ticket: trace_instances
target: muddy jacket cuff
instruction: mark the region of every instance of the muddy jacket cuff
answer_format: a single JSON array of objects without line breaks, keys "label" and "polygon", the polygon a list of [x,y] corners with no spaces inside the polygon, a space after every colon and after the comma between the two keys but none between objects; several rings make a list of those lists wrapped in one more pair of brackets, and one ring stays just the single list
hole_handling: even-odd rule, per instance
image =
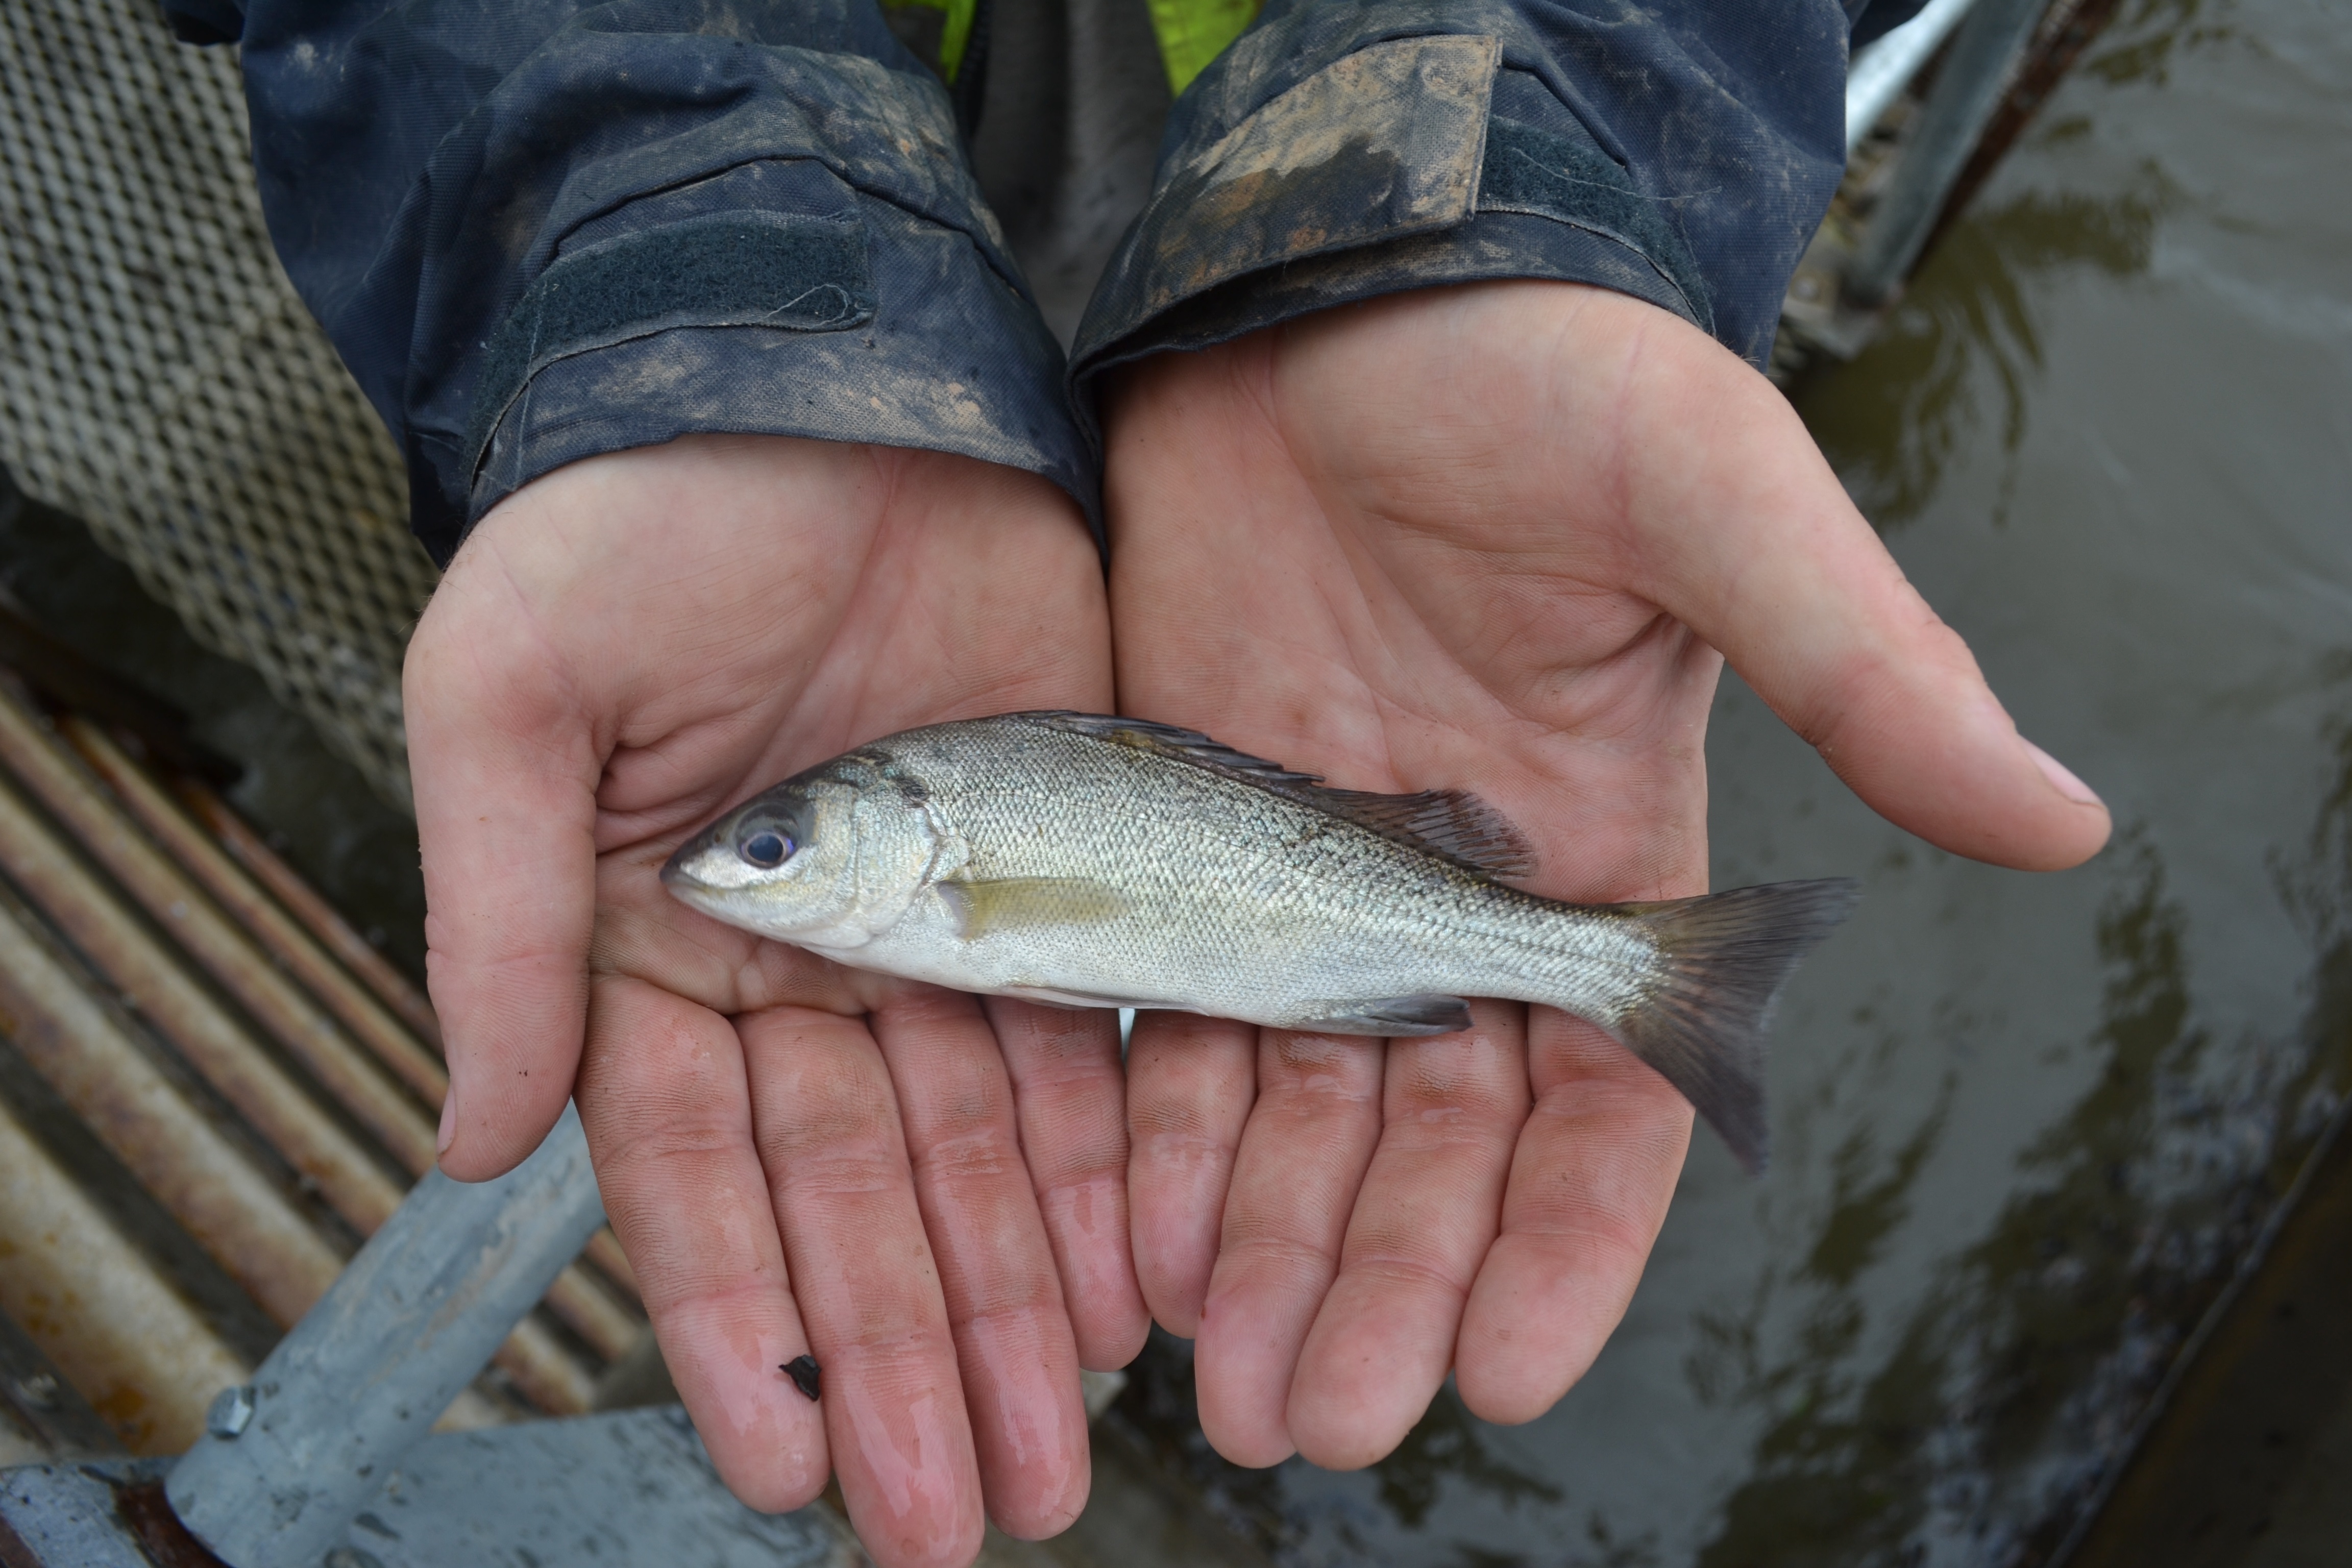
[{"label": "muddy jacket cuff", "polygon": [[697,12],[663,5],[395,8],[285,3],[248,4],[241,32],[265,212],[287,270],[404,450],[416,532],[446,562],[472,521],[518,487],[569,460],[703,431],[775,434],[947,450],[1042,474],[1096,512],[1095,469],[1061,394],[1063,363],[970,174],[946,92],[859,0],[781,0]]},{"label": "muddy jacket cuff", "polygon": [[1153,195],[1108,269],[1078,332],[1071,369],[1078,407],[1090,409],[1092,381],[1111,367],[1162,350],[1204,347],[1311,310],[1403,289],[1494,278],[1553,279],[1610,287],[1675,311],[1760,367],[1769,354],[1783,289],[1843,172],[1843,88],[1849,16],[1834,0],[1753,7],[1681,0],[1571,8],[1554,0],[1273,0],[1256,26],[1193,83],[1175,107]]}]

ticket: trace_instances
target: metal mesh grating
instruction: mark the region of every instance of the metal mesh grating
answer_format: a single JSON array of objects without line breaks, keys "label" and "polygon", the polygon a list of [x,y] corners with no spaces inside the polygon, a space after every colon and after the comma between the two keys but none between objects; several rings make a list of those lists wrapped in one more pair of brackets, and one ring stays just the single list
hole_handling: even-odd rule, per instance
[{"label": "metal mesh grating", "polygon": [[240,78],[231,51],[177,45],[147,0],[0,0],[0,454],[26,493],[77,516],[209,646],[254,667],[392,802],[409,804],[398,679],[406,637],[436,579],[433,567],[407,531],[405,482],[396,448],[276,262],[256,191]]}]

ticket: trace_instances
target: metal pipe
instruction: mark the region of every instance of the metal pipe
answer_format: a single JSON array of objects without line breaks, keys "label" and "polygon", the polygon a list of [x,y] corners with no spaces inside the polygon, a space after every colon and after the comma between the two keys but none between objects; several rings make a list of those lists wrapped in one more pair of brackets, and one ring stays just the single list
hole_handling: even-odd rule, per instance
[{"label": "metal pipe", "polygon": [[415,1102],[355,1045],[329,1014],[257,950],[205,893],[144,836],[12,693],[0,688],[0,760],[154,920],[174,937],[237,1004],[310,1070],[326,1090],[381,1141],[402,1168],[418,1172],[430,1167],[436,1156],[433,1128]]},{"label": "metal pipe", "polygon": [[[18,1051],[202,1247],[281,1325],[297,1322],[334,1281],[343,1263],[283,1193],[236,1149],[162,1072],[118,1020],[44,941],[31,917],[0,894],[0,1014]],[[155,1023],[175,1045],[192,1042],[191,1066],[269,1139],[305,1173],[304,1156],[318,1162],[323,1196],[330,1179],[352,1209],[345,1217],[364,1233],[374,1229],[398,1206],[398,1190],[328,1121],[166,961],[145,970],[126,962],[116,980],[135,1003],[156,1002]],[[525,1321],[498,1356],[500,1366],[532,1402],[551,1414],[578,1414],[593,1402],[593,1380],[542,1326]],[[640,1325],[585,1279],[575,1275],[561,1291],[565,1313],[607,1360],[625,1352]],[[28,872],[36,898],[79,868],[44,863],[24,805],[0,786],[0,847],[10,870]],[[86,885],[82,900],[60,899],[69,935],[98,963],[124,958]]]},{"label": "metal pipe", "polygon": [[[372,1156],[287,1075],[123,905],[97,883],[56,833],[5,784],[0,784],[0,866],[80,953],[299,1173],[315,1183],[323,1200],[362,1237],[373,1234],[401,1203],[404,1188],[383,1173]],[[551,1293],[550,1307],[608,1362],[626,1353],[644,1326],[634,1314],[578,1272],[567,1272]],[[526,1342],[514,1352],[518,1380],[559,1400],[559,1408],[572,1408],[578,1391],[555,1361],[562,1352],[551,1343]],[[316,1295],[314,1289],[292,1313],[272,1310],[280,1323],[290,1323]]]},{"label": "metal pipe", "polygon": [[642,1291],[633,1269],[611,1228],[599,1229],[592,1237],[583,1255],[612,1284],[627,1303],[634,1308],[642,1306]]},{"label": "metal pipe", "polygon": [[[68,717],[60,723],[63,733],[146,829],[214,894],[266,951],[285,964],[436,1111],[446,1092],[446,1072],[436,1057],[442,1041],[428,1001],[355,932],[215,794],[191,780],[182,789],[204,824],[221,836],[217,843],[177,807],[156,782],[100,730],[82,719]],[[625,1354],[644,1325],[634,1313],[636,1293],[635,1277],[610,1230],[600,1230],[586,1253],[625,1299],[617,1301],[590,1280],[569,1272],[554,1287],[548,1305],[608,1361]],[[337,956],[373,965],[382,1002],[359,987],[312,932],[333,942]],[[416,1117],[404,1165],[419,1175],[431,1162],[415,1163],[432,1132],[424,1117]],[[386,1007],[394,1001],[431,1028],[429,1052]],[[366,1235],[382,1215],[364,1224],[352,1220]]]},{"label": "metal pipe", "polygon": [[210,785],[191,775],[182,774],[176,782],[177,792],[200,821],[236,861],[259,882],[437,1056],[445,1053],[437,1018],[425,994],[344,920],[333,907],[304,880]]},{"label": "metal pipe", "polygon": [[219,1387],[246,1381],[247,1366],[31,1136],[4,1101],[0,1106],[0,1310],[27,1333],[131,1449],[141,1454],[172,1454],[195,1441],[203,1430],[205,1411]]},{"label": "metal pipe", "polygon": [[1875,306],[1888,298],[1915,264],[2006,89],[2009,79],[2048,5],[2048,0],[1980,0],[1958,30],[1921,115],[1919,127],[1901,153],[1890,188],[1874,211],[1845,286],[1848,296],[1860,306]]},{"label": "metal pipe", "polygon": [[68,714],[58,721],[59,732],[102,778],[136,821],[268,952],[341,1021],[346,1030],[424,1100],[436,1109],[446,1090],[447,1074],[440,1060],[254,879],[103,731],[85,719]]},{"label": "metal pipe", "polygon": [[1845,100],[1845,150],[1848,159],[1970,9],[1975,0],[1930,0],[1917,14],[1855,53],[1850,62]]},{"label": "metal pipe", "polygon": [[212,1125],[49,948],[8,897],[0,900],[0,1015],[18,1051],[192,1236],[277,1322],[291,1324],[329,1288],[343,1261],[297,1212],[290,1201]]},{"label": "metal pipe", "polygon": [[604,1218],[578,1114],[569,1108],[555,1130],[530,1158],[505,1178],[470,1186],[431,1173],[354,1259],[328,1297],[272,1352],[252,1380],[249,1409],[232,1431],[202,1436],[173,1471],[166,1492],[180,1519],[232,1568],[313,1568],[456,1393],[466,1385]]},{"label": "metal pipe", "polygon": [[98,882],[54,830],[5,784],[0,784],[0,868],[78,950],[298,1173],[316,1184],[325,1203],[363,1237],[373,1232],[397,1208],[404,1189],[382,1172],[372,1155],[286,1074],[123,903]]}]

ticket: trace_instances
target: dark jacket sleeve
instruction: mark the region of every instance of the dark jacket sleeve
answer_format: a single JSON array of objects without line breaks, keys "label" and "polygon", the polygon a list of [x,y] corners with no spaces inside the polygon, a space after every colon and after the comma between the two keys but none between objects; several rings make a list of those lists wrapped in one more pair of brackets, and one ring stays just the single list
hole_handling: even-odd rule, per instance
[{"label": "dark jacket sleeve", "polygon": [[783,434],[951,451],[1045,475],[1095,510],[1093,468],[1061,392],[1062,361],[972,181],[944,89],[890,34],[871,0],[173,0],[183,37],[239,35],[264,212],[287,271],[404,451],[417,534],[445,562],[472,520],[518,486],[571,459],[701,431]]},{"label": "dark jacket sleeve", "polygon": [[1671,310],[1760,367],[1769,353],[1784,289],[1843,173],[1843,100],[1850,14],[1834,0],[1271,0],[1256,25],[1199,77],[1174,106],[1153,195],[1109,266],[1073,347],[1073,380],[1083,408],[1093,379],[1113,366],[1160,350],[1205,346],[1314,310],[1403,289],[1484,279],[1553,279],[1605,286]]}]

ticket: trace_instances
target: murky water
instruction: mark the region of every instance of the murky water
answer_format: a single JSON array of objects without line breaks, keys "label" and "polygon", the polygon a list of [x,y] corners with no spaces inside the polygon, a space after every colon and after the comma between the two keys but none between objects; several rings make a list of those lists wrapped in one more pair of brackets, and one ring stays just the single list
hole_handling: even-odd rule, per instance
[{"label": "murky water", "polygon": [[2102,790],[2119,825],[2115,846],[2081,871],[2037,878],[1955,860],[1879,822],[1734,682],[1718,701],[1711,746],[1717,884],[1845,871],[1865,880],[1865,910],[1800,975],[1779,1027],[1775,1170],[1752,1184],[1703,1136],[1633,1314],[1584,1384],[1529,1427],[1490,1428],[1444,1403],[1395,1458],[1365,1474],[1243,1473],[1214,1463],[1188,1427],[1181,1347],[1163,1343],[1118,1417],[1287,1562],[1580,1565],[1981,1564],[2044,1560],[2352,1079],[2352,7],[2314,0],[2129,1],[1929,262],[1878,344],[1799,391],[1808,423],[1916,584],[1972,643],[2023,728]]}]

